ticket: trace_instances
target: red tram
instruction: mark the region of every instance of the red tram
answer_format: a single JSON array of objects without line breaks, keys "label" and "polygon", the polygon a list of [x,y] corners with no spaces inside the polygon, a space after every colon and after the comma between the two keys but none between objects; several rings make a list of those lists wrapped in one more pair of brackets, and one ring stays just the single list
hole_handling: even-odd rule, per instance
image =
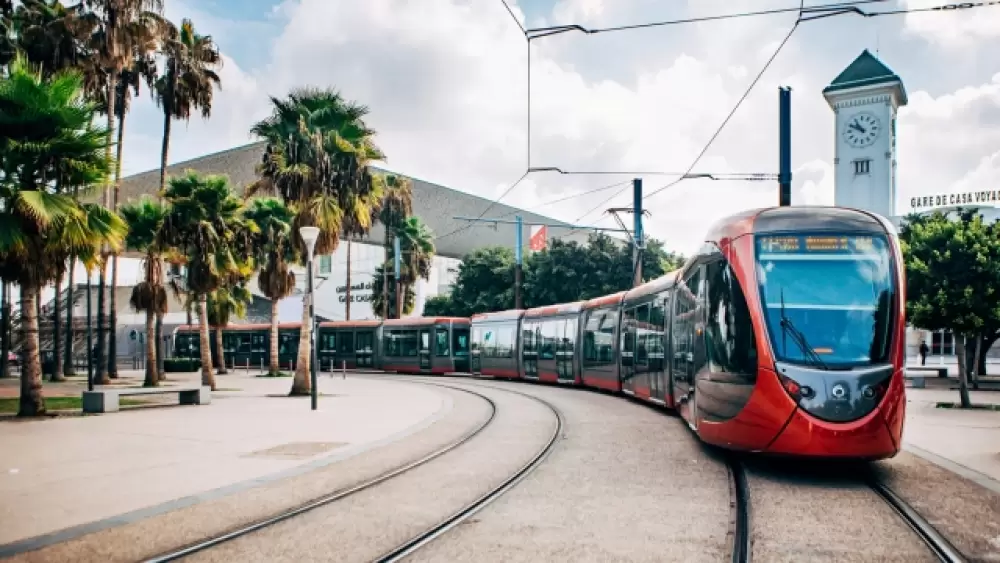
[{"label": "red tram", "polygon": [[[471,318],[407,318],[394,320],[322,323],[319,332],[321,366],[352,362],[356,366],[411,373],[471,372],[487,376],[581,386],[630,395],[677,411],[702,441],[729,449],[797,456],[879,459],[895,456],[900,450],[905,407],[903,375],[905,328],[905,290],[902,255],[894,226],[879,215],[837,207],[782,207],[744,212],[719,221],[710,230],[703,247],[678,270],[630,290],[586,301],[476,315]],[[228,339],[242,338],[239,349],[256,350],[266,358],[263,335],[228,334],[237,327],[223,329]],[[174,336],[189,343],[176,349],[194,355],[196,334],[187,327]],[[281,351],[297,348],[291,324],[281,334]]]},{"label": "red tram", "polygon": [[703,248],[680,269],[626,292],[586,302],[473,316],[472,321],[472,365],[474,373],[575,384],[616,391],[676,409],[703,441],[726,448],[788,455],[877,459],[894,456],[900,449],[905,403],[903,372],[905,328],[905,303],[902,258],[895,228],[881,216],[844,208],[781,207],[745,212],[720,221],[712,227]]}]

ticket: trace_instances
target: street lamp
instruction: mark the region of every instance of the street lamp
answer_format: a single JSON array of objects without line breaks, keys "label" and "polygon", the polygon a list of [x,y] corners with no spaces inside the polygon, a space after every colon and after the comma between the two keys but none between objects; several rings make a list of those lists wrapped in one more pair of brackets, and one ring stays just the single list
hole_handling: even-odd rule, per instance
[{"label": "street lamp", "polygon": [[321,230],[317,227],[307,226],[300,228],[300,234],[305,244],[307,252],[307,294],[309,301],[310,343],[310,366],[311,388],[311,410],[317,410],[318,397],[317,382],[317,368],[315,312],[313,289],[313,252]]}]

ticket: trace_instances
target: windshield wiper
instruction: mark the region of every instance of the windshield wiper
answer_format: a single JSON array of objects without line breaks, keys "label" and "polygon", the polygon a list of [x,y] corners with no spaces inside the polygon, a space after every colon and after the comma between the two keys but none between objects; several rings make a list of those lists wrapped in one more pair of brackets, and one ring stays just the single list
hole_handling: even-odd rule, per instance
[{"label": "windshield wiper", "polygon": [[781,316],[780,324],[783,331],[783,336],[790,335],[802,352],[805,359],[817,367],[827,370],[830,369],[821,358],[808,343],[806,337],[800,330],[796,328],[792,322],[785,314],[785,305],[782,288],[780,292],[781,306],[780,312]]}]

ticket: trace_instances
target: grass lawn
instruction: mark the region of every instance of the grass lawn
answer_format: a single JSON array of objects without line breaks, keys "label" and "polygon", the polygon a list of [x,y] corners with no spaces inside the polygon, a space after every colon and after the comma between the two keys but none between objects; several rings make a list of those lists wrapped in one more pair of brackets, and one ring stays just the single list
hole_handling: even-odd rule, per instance
[{"label": "grass lawn", "polygon": [[[46,397],[44,400],[46,409],[50,411],[61,410],[82,410],[82,397]],[[0,398],[0,414],[16,414],[18,410],[19,398],[15,397],[8,398]],[[147,401],[120,397],[120,406],[134,406],[147,404]]]},{"label": "grass lawn", "polygon": [[[1000,411],[1000,404],[977,404],[973,403],[970,407],[971,410],[983,410]],[[936,405],[937,408],[941,408],[962,410],[961,403],[955,402],[938,402]]]}]

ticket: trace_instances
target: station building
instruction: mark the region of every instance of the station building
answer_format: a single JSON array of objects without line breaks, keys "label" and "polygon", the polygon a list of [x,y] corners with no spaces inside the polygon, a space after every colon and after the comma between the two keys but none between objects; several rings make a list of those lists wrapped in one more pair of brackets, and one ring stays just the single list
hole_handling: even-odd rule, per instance
[{"label": "station building", "polygon": [[[898,109],[908,102],[903,80],[866,49],[822,91],[835,116],[835,190],[834,205],[852,207],[879,213],[899,227],[907,215],[938,212],[953,215],[962,209],[976,209],[988,222],[1000,219],[1000,190],[988,189],[972,192],[948,192],[916,195],[899,202],[896,177],[897,163],[896,139]],[[950,363],[955,353],[954,336],[948,331],[931,332],[909,326],[907,333],[907,354],[916,357],[921,342],[926,342],[931,350],[927,363]],[[988,357],[1000,357],[1000,345],[989,351]]]}]

